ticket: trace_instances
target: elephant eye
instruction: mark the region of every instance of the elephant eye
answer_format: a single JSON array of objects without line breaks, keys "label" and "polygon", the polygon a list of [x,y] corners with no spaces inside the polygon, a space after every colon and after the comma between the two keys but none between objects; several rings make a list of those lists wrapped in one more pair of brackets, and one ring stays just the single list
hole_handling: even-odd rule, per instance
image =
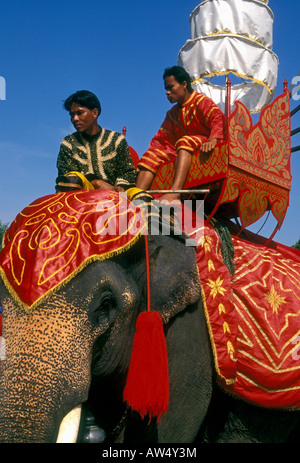
[{"label": "elephant eye", "polygon": [[106,311],[112,309],[115,305],[115,300],[113,296],[108,296],[102,301],[99,309],[102,310]]},{"label": "elephant eye", "polygon": [[90,318],[93,323],[102,324],[112,323],[115,317],[116,313],[116,301],[114,297],[111,293],[101,295],[101,300],[96,303],[90,312]]}]

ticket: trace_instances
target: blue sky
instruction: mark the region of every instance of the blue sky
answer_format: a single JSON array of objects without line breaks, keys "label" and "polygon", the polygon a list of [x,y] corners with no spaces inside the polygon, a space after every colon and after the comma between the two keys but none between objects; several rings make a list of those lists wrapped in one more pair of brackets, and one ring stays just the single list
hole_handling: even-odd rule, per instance
[{"label": "blue sky", "polygon": [[[0,193],[0,218],[4,223],[11,222],[20,210],[37,198],[54,192],[54,184],[56,176],[56,159],[62,138],[73,131],[68,115],[62,107],[63,100],[76,90],[89,89],[98,95],[102,105],[102,114],[98,122],[104,127],[119,131],[126,125],[128,142],[141,156],[148,146],[150,140],[159,127],[170,105],[165,96],[162,75],[165,68],[177,63],[178,52],[190,36],[189,15],[200,2],[192,0],[153,0],[103,1],[53,0],[49,2],[38,0],[13,0],[1,4],[0,14],[0,74],[6,81],[6,100],[0,101],[0,150],[1,170]],[[290,82],[300,69],[299,46],[299,21],[300,5],[299,0],[270,0],[269,5],[274,14],[274,51],[280,58],[277,93],[282,93],[282,83],[285,78]],[[287,245],[292,245],[300,238],[300,152],[292,154],[293,186],[289,209],[281,230],[276,235],[275,240]],[[261,234],[268,236],[276,224],[270,218]],[[300,111],[292,120],[292,128],[300,127]],[[298,134],[292,140],[292,146],[300,145],[300,138]],[[300,101],[291,101],[293,109]],[[254,231],[261,227],[258,223]]]}]

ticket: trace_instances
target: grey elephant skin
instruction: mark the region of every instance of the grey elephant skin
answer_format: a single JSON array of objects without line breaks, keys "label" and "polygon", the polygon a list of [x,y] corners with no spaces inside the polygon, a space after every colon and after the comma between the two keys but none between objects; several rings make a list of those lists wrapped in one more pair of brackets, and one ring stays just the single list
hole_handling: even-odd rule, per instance
[{"label": "grey elephant skin", "polygon": [[129,250],[107,260],[91,262],[63,287],[53,293],[29,313],[10,295],[4,282],[0,278],[0,299],[3,311],[3,337],[5,341],[5,352],[1,351],[0,364],[0,443],[49,443],[56,442],[60,424],[64,416],[75,407],[82,403],[95,417],[97,425],[106,431],[106,442],[156,443],[229,442],[298,442],[300,429],[298,411],[293,412],[262,409],[233,398],[217,388],[211,349],[201,297],[201,288],[194,247],[186,246],[185,236],[149,236],[151,308],[158,311],[162,316],[167,347],[170,385],[169,409],[163,420],[142,420],[138,413],[129,410],[123,400],[123,392],[129,368],[138,315],[147,309],[145,243],[143,235]]},{"label": "grey elephant skin", "polygon": [[[137,317],[140,312],[146,310],[146,279],[145,246],[143,236],[131,249],[109,260],[91,263],[66,285],[57,291],[29,314],[9,295],[4,283],[0,280],[0,298],[3,309],[3,336],[5,340],[6,356],[0,363],[0,442],[50,443],[56,441],[60,423],[64,416],[78,404],[86,403],[96,417],[98,424],[106,431],[107,441],[117,439],[115,431],[127,411],[122,396],[130,361]],[[185,246],[184,237],[156,236],[149,238],[149,246],[152,308],[160,312],[164,324],[169,364],[170,396],[169,409],[163,421],[149,425],[147,419],[142,422],[134,412],[127,412],[126,424],[122,439],[158,442],[193,442],[207,413],[212,391],[212,364],[209,343],[201,301],[201,291],[194,248]]]}]

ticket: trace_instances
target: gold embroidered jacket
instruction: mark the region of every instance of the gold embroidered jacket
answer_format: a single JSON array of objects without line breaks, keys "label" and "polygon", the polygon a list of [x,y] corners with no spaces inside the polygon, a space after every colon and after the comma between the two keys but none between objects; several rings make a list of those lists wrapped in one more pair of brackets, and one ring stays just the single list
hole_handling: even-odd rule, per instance
[{"label": "gold embroidered jacket", "polygon": [[136,177],[136,171],[124,136],[117,132],[101,128],[100,132],[95,135],[89,136],[85,134],[84,136],[78,132],[72,134],[65,137],[62,142],[57,160],[58,176],[62,176],[72,171],[76,171],[81,173],[91,179],[98,179],[106,181],[112,185],[127,188],[135,185]]}]

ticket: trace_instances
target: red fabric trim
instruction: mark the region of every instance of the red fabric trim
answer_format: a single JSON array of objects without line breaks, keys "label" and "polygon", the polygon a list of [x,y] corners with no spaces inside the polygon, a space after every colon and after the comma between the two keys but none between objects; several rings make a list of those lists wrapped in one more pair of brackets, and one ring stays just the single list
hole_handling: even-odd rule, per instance
[{"label": "red fabric trim", "polygon": [[205,309],[219,383],[224,389],[246,401],[268,408],[295,409],[300,407],[300,276],[300,251],[272,241],[269,247],[264,245],[266,239],[255,236],[255,243],[232,236],[235,253],[235,274],[231,276],[223,261],[221,243],[219,237],[212,227],[204,227],[189,234],[197,240],[197,262],[204,295]]},{"label": "red fabric trim", "polygon": [[120,194],[106,190],[95,190],[91,191],[76,191],[51,195],[38,199],[20,213],[7,231],[5,238],[4,247],[0,255],[0,271],[4,281],[13,296],[29,310],[40,301],[51,291],[70,279],[88,263],[94,260],[103,260],[128,248],[138,237],[145,224],[143,217],[139,209],[127,201],[126,193]]}]

